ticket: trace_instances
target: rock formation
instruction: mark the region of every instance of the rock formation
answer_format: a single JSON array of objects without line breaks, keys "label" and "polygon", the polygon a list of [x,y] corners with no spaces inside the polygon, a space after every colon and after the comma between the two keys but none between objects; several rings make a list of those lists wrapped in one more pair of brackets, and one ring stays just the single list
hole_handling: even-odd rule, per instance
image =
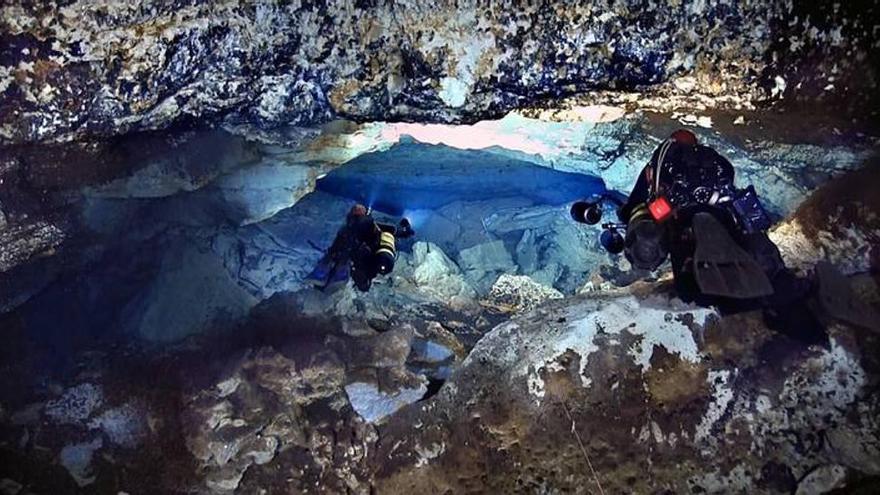
[{"label": "rock formation", "polygon": [[806,96],[815,101],[825,93],[844,96],[856,109],[876,90],[876,16],[848,4],[810,7],[783,2],[605,2],[524,5],[510,1],[483,6],[476,2],[326,2],[228,1],[208,4],[193,1],[107,2],[45,2],[14,0],[0,9],[0,32],[3,48],[0,72],[0,138],[7,143],[68,140],[163,128],[176,123],[225,120],[271,127],[280,124],[316,124],[335,116],[364,120],[474,121],[543,99],[598,90],[643,88],[665,83],[664,95],[688,95],[692,101],[747,107],[759,99]]}]

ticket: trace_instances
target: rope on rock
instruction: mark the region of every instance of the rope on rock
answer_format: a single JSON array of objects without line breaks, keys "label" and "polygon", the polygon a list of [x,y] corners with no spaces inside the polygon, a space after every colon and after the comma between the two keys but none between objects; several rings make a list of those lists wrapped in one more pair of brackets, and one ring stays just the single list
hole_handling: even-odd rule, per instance
[{"label": "rope on rock", "polygon": [[571,431],[574,435],[592,475],[601,495],[605,495],[603,487],[596,472],[593,467],[584,445],[577,430],[575,421],[569,410],[561,398],[556,398],[562,407],[571,423]]}]

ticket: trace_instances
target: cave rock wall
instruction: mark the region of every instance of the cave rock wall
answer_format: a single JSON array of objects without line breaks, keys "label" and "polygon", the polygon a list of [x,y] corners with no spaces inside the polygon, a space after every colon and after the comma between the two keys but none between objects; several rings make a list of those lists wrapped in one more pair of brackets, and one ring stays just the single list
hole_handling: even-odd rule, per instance
[{"label": "cave rock wall", "polygon": [[[819,57],[827,37],[840,51],[849,47],[852,22],[842,31],[828,26],[807,36],[800,19],[785,2],[741,1],[694,2],[624,1],[551,2],[526,5],[509,1],[487,4],[475,2],[365,1],[302,2],[277,0],[204,2],[185,0],[39,2],[31,0],[13,0],[0,7],[0,143],[61,141],[167,127],[176,123],[222,119],[271,127],[282,123],[313,124],[336,116],[364,120],[474,121],[543,99],[603,89],[637,89],[666,82],[672,92],[716,96],[742,102],[759,97],[761,80],[770,81],[777,97],[787,86],[767,76],[768,62],[796,57],[802,48]],[[778,44],[780,26],[801,33],[785,46]]]}]

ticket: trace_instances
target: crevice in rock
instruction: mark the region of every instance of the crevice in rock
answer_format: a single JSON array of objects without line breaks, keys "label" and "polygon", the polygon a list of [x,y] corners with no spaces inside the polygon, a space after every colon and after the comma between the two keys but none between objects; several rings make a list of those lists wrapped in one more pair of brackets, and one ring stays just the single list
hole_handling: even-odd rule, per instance
[{"label": "crevice in rock", "polygon": [[445,379],[433,378],[428,378],[427,390],[419,401],[425,401],[429,399],[439,393],[446,381]]}]

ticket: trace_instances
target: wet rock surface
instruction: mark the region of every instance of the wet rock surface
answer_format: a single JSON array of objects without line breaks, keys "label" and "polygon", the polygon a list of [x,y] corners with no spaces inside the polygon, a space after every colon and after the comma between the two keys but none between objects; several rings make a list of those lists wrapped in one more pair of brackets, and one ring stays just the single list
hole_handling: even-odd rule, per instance
[{"label": "wet rock surface", "polygon": [[[173,362],[176,403],[167,411],[143,392],[135,408],[110,397],[106,405],[93,400],[97,390],[113,387],[113,372],[91,373],[93,380],[57,390],[57,397],[35,407],[14,407],[18,427],[4,422],[4,431],[29,432],[20,452],[32,459],[47,447],[72,482],[101,493],[138,492],[139,474],[113,475],[120,466],[138,466],[148,453],[171,441],[179,450],[167,450],[159,465],[191,470],[186,477],[163,481],[162,489],[203,493],[297,492],[350,491],[357,493],[529,491],[549,489],[577,491],[600,484],[606,492],[650,493],[659,487],[684,492],[824,493],[835,488],[864,485],[880,475],[876,352],[877,334],[832,324],[827,344],[811,345],[767,327],[759,311],[721,318],[714,310],[682,304],[660,286],[649,295],[633,291],[549,301],[494,328],[472,346],[465,337],[468,325],[447,314],[444,322],[402,319],[376,329],[350,330],[363,323],[301,318],[287,295],[269,299],[237,331],[226,351],[178,350],[161,358],[151,373],[166,373]],[[438,391],[425,400],[427,369],[441,362],[452,366]],[[135,410],[141,418],[134,437],[121,436],[107,422],[126,415]],[[48,482],[23,478],[17,478],[39,494]],[[46,431],[54,431],[59,441],[46,446]],[[210,356],[210,366],[193,364]],[[76,426],[59,421],[71,417]]]},{"label": "wet rock surface", "polygon": [[[597,246],[598,229],[573,223],[567,215],[567,202],[606,188],[626,191],[662,136],[676,124],[639,113],[604,116],[613,110],[605,107],[600,114],[563,120],[513,113],[500,120],[459,127],[435,124],[337,124],[320,129],[300,129],[296,142],[263,140],[267,134],[236,137],[222,131],[189,132],[175,139],[143,136],[92,155],[104,170],[101,180],[83,186],[48,183],[45,174],[13,174],[16,180],[0,185],[0,197],[10,220],[0,235],[15,233],[22,218],[63,227],[64,242],[36,257],[8,242],[0,257],[11,259],[9,269],[0,275],[0,307],[42,327],[73,335],[126,334],[159,343],[240,322],[255,305],[281,291],[303,292],[298,304],[307,313],[380,316],[428,304],[449,304],[461,310],[489,293],[501,274],[523,276],[565,295],[600,286],[626,286],[634,280],[623,257],[608,256]],[[739,184],[754,183],[771,214],[782,218],[794,210],[806,194],[824,182],[861,166],[877,148],[872,140],[813,144],[778,142],[698,129],[699,138],[723,152],[737,167]],[[351,287],[331,294],[312,291],[303,281],[330,242],[352,201],[376,202],[380,219],[392,223],[405,214],[416,224],[417,239],[401,243],[397,270],[389,277],[380,277],[371,293],[358,295]],[[62,174],[62,162],[76,159],[69,150],[58,158],[16,152],[18,162]],[[137,163],[136,172],[116,176],[126,155]],[[21,245],[41,245],[43,236],[25,235]],[[871,238],[863,236],[852,245],[859,251]],[[46,313],[46,306],[63,306],[70,310]],[[47,188],[42,197],[32,192],[40,187]]]},{"label": "wet rock surface", "polygon": [[397,119],[447,121],[486,118],[537,100],[600,89],[625,90],[665,83],[663,96],[685,96],[692,102],[717,101],[728,106],[748,106],[758,99],[777,98],[816,100],[841,96],[856,109],[876,91],[876,11],[865,10],[863,2],[832,6],[793,5],[782,2],[671,4],[663,2],[591,2],[568,5],[530,6],[507,2],[490,6],[444,2],[427,7],[415,1],[367,4],[336,2],[314,4],[228,1],[215,5],[186,2],[157,1],[134,5],[126,2],[39,2],[19,0],[3,5],[0,26],[4,48],[0,74],[0,138],[15,143],[112,135],[197,120],[243,122],[266,128],[282,123],[313,124],[337,115],[362,120]]},{"label": "wet rock surface", "polygon": [[[756,314],[720,320],[663,299],[637,301],[626,297],[548,303],[539,310],[497,328],[477,345],[455,376],[430,403],[404,411],[379,431],[383,444],[378,457],[391,456],[378,476],[379,491],[423,490],[467,492],[555,489],[576,491],[597,485],[586,463],[591,463],[605,491],[647,493],[664,486],[683,493],[701,489],[708,492],[757,491],[767,493],[786,492],[818,465],[841,462],[841,456],[818,437],[844,435],[859,444],[850,446],[862,453],[844,469],[876,476],[871,460],[877,444],[876,396],[864,370],[873,365],[851,339],[865,338],[842,328],[833,329],[828,348],[808,348],[769,332]],[[682,330],[677,339],[651,342],[653,331],[674,336],[676,327]],[[761,356],[784,348],[782,366]],[[416,432],[406,425],[414,423],[425,425]],[[665,324],[648,323],[657,314]]]},{"label": "wet rock surface", "polygon": [[[798,328],[769,328],[759,312],[720,317],[713,310],[685,305],[671,295],[665,267],[638,284],[626,261],[598,250],[596,229],[571,222],[566,205],[540,201],[451,185],[450,202],[410,209],[402,194],[384,198],[395,211],[375,215],[393,223],[404,212],[416,225],[417,238],[400,243],[396,269],[364,295],[350,286],[322,293],[303,283],[356,197],[320,187],[327,177],[347,180],[375,169],[387,186],[406,187],[415,196],[452,172],[465,142],[482,150],[467,166],[487,164],[493,175],[526,164],[536,185],[556,171],[596,174],[610,189],[626,189],[658,141],[679,121],[631,113],[606,121],[515,115],[462,128],[398,123],[349,125],[300,132],[263,131],[250,142],[223,133],[193,137],[214,150],[206,155],[184,138],[172,152],[141,161],[136,171],[65,189],[52,185],[45,217],[62,206],[76,212],[78,221],[55,256],[26,258],[0,280],[24,284],[0,319],[7,345],[0,348],[0,477],[35,493],[148,491],[214,493],[351,491],[355,493],[593,491],[597,478],[607,492],[680,491],[786,493],[877,486],[877,335],[834,322],[827,342],[806,344]],[[753,181],[775,217],[787,217],[772,233],[789,265],[803,272],[829,257],[849,275],[854,290],[873,305],[880,301],[876,276],[876,169],[869,164],[877,145],[870,140],[797,143],[698,129],[698,135],[734,161],[740,184]],[[8,226],[34,211],[32,177],[0,190]],[[341,162],[359,157],[371,167],[333,175]],[[383,164],[382,155],[390,149],[405,164]],[[444,173],[433,177],[418,157]],[[807,202],[801,199],[826,182]]]}]

